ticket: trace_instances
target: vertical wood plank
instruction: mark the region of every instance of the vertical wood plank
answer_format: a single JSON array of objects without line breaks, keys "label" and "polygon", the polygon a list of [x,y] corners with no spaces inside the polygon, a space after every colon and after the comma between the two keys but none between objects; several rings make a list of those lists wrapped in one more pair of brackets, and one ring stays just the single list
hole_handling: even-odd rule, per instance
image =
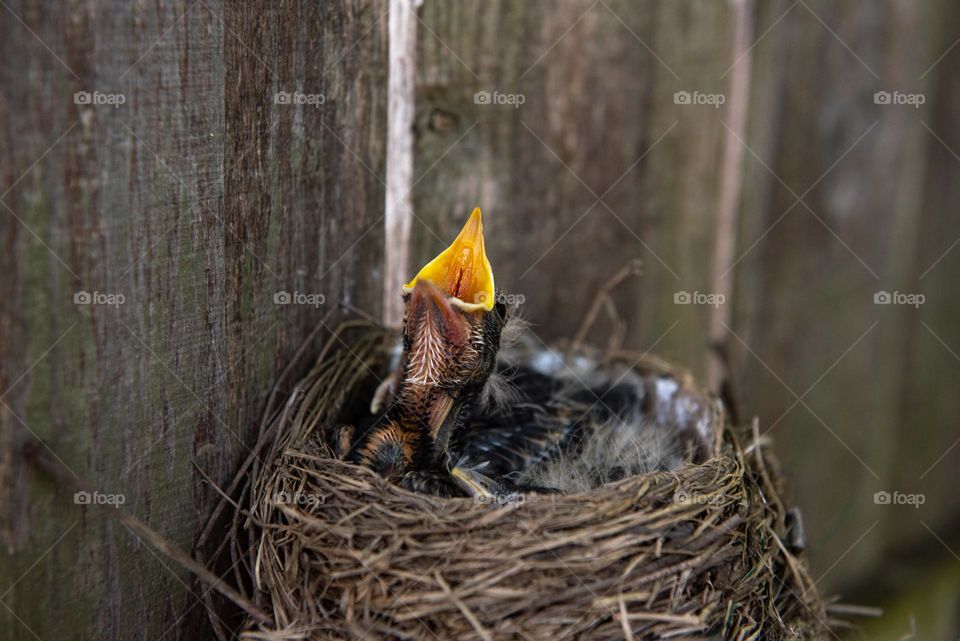
[{"label": "vertical wood plank", "polygon": [[[522,311],[545,342],[573,335],[596,290],[631,259],[643,260],[644,278],[626,283],[615,294],[620,313],[631,320],[627,344],[644,349],[657,342],[659,352],[701,371],[707,361],[709,309],[701,305],[674,306],[675,292],[709,291],[722,137],[722,111],[708,106],[674,104],[675,91],[723,92],[721,76],[730,52],[730,11],[725,3],[675,2],[564,2],[429,3],[423,7],[419,56],[417,142],[415,257],[422,261],[437,251],[475,204],[484,207],[497,285],[525,298]],[[600,326],[594,340],[604,341],[613,328]]]},{"label": "vertical wood plank", "polygon": [[901,428],[900,400],[905,382],[903,330],[914,310],[873,304],[875,292],[905,290],[910,256],[920,221],[924,138],[919,112],[909,106],[874,104],[874,92],[885,90],[909,93],[925,90],[919,76],[933,47],[915,46],[928,23],[917,5],[807,2],[763,5],[755,32],[769,34],[757,48],[755,59],[768,61],[758,70],[747,164],[749,190],[745,199],[740,258],[736,268],[739,307],[734,340],[738,369],[744,373],[749,410],[771,434],[793,480],[797,501],[805,509],[815,577],[829,572],[820,585],[828,593],[842,578],[869,570],[880,556],[890,521],[904,517],[874,503],[874,492],[899,489],[892,471],[901,454],[894,445]]},{"label": "vertical wood plank", "polygon": [[[948,541],[957,536],[956,515],[960,509],[960,497],[952,491],[960,464],[960,353],[960,291],[956,286],[956,276],[960,271],[960,191],[960,138],[955,125],[960,102],[960,52],[951,48],[960,33],[960,10],[955,3],[941,2],[927,6],[922,14],[928,32],[934,35],[918,68],[926,75],[923,86],[929,103],[914,120],[924,144],[916,234],[910,239],[915,248],[912,262],[907,265],[905,279],[898,285],[901,291],[923,293],[927,299],[920,310],[904,309],[903,362],[903,384],[899,414],[900,428],[892,447],[901,455],[892,457],[893,486],[924,494],[927,500],[921,515],[938,536]],[[917,519],[897,519],[893,514],[886,521],[892,542],[900,545],[918,540],[922,546],[937,543],[929,531],[917,527]]]},{"label": "vertical wood plank", "polygon": [[[414,155],[415,92],[417,32],[417,0],[389,0],[389,47],[388,106],[385,223],[386,243],[384,249],[384,281],[390,283],[406,282],[408,277],[410,241],[413,219],[413,200],[412,196]],[[384,324],[391,327],[400,327],[403,317],[403,307],[401,297],[389,287],[384,289]]]},{"label": "vertical wood plank", "polygon": [[[105,492],[123,494],[126,508],[187,550],[216,495],[199,473],[221,482],[230,478],[252,432],[273,379],[321,316],[341,300],[379,316],[385,123],[386,2],[355,2],[338,5],[256,3],[74,3],[58,10],[26,0],[10,3],[3,20],[0,137],[7,152],[0,159],[4,268],[0,344],[0,470],[4,542],[11,559],[0,567],[0,591],[18,581],[0,609],[0,625],[13,639],[58,638],[66,628],[85,638],[126,639],[134,629],[147,638],[196,635],[207,613],[186,594],[187,575],[154,555],[126,529],[85,507],[26,467],[19,453],[27,425],[69,466]],[[82,291],[124,295],[123,305],[74,305],[73,294]],[[122,105],[73,104],[76,91],[124,94]],[[276,304],[274,296],[283,292],[305,296],[324,304]]]}]

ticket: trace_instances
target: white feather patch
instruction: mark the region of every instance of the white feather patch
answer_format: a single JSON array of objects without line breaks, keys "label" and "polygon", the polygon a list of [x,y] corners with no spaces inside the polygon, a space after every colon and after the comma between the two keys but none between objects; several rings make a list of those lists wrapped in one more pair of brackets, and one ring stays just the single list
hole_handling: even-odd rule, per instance
[{"label": "white feather patch", "polygon": [[407,375],[409,383],[425,385],[436,385],[441,375],[443,361],[446,350],[440,335],[441,329],[437,326],[433,315],[428,313],[424,315],[423,321],[426,325],[417,334],[409,354],[407,364]]}]

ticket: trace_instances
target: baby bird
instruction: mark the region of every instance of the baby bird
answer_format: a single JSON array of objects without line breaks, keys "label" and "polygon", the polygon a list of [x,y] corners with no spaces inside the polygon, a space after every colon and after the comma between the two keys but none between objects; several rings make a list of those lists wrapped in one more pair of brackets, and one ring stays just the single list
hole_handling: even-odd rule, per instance
[{"label": "baby bird", "polygon": [[494,368],[502,328],[506,321],[506,306],[497,303],[492,269],[485,253],[481,212],[477,207],[452,244],[420,270],[413,279],[402,287],[405,314],[402,331],[402,350],[391,392],[379,394],[386,408],[371,425],[352,438],[353,428],[341,430],[339,449],[347,460],[369,466],[384,476],[407,487],[444,495],[458,493],[445,466],[450,438],[461,429],[481,389]]},{"label": "baby bird", "polygon": [[583,355],[567,357],[548,349],[529,334],[520,334],[520,344],[501,350],[501,335],[507,323],[507,309],[498,299],[492,271],[485,252],[480,209],[475,209],[454,242],[401,288],[405,309],[400,353],[395,371],[379,388],[372,402],[372,419],[363,426],[346,426],[330,440],[334,450],[348,461],[365,465],[408,489],[441,496],[471,496],[498,503],[525,492],[560,493],[580,492],[636,474],[673,469],[684,461],[702,455],[709,424],[709,408],[693,406],[680,396],[680,385],[669,377],[642,376],[626,365],[617,366]]},{"label": "baby bird", "polygon": [[677,382],[667,377],[644,377],[625,365],[616,367],[585,356],[567,358],[530,340],[516,348],[501,350],[497,371],[488,386],[503,378],[514,388],[509,393],[522,399],[511,404],[478,405],[453,447],[460,456],[451,476],[465,493],[487,500],[503,500],[521,492],[581,492],[634,475],[677,468],[683,461],[703,456],[700,424],[708,420],[709,408],[695,408],[687,415],[674,415],[664,408],[685,408]]}]

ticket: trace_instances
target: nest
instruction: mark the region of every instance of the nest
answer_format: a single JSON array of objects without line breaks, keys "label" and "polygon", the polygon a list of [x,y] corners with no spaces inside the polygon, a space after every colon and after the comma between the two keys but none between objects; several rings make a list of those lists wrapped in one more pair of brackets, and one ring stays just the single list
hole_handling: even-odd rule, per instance
[{"label": "nest", "polygon": [[775,464],[753,430],[734,428],[714,413],[706,423],[701,409],[716,407],[689,379],[665,365],[638,364],[637,371],[648,377],[674,377],[678,391],[675,400],[710,441],[703,459],[670,472],[639,475],[577,495],[528,494],[518,501],[496,505],[410,493],[368,470],[332,458],[321,435],[366,406],[397,336],[375,325],[354,321],[333,332],[314,367],[264,424],[256,451],[242,471],[233,525],[223,547],[232,551],[237,590],[258,607],[256,616],[247,618],[243,639],[561,639],[820,639],[827,634],[825,605],[789,542],[789,521]]}]

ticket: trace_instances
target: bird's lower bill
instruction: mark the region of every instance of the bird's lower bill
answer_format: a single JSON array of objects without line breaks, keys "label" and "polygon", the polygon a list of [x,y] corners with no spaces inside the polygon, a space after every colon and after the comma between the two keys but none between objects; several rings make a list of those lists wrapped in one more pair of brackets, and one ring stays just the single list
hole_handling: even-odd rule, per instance
[{"label": "bird's lower bill", "polygon": [[487,477],[471,469],[457,466],[450,471],[452,477],[459,487],[471,497],[483,499],[493,499],[498,495],[493,481]]}]

